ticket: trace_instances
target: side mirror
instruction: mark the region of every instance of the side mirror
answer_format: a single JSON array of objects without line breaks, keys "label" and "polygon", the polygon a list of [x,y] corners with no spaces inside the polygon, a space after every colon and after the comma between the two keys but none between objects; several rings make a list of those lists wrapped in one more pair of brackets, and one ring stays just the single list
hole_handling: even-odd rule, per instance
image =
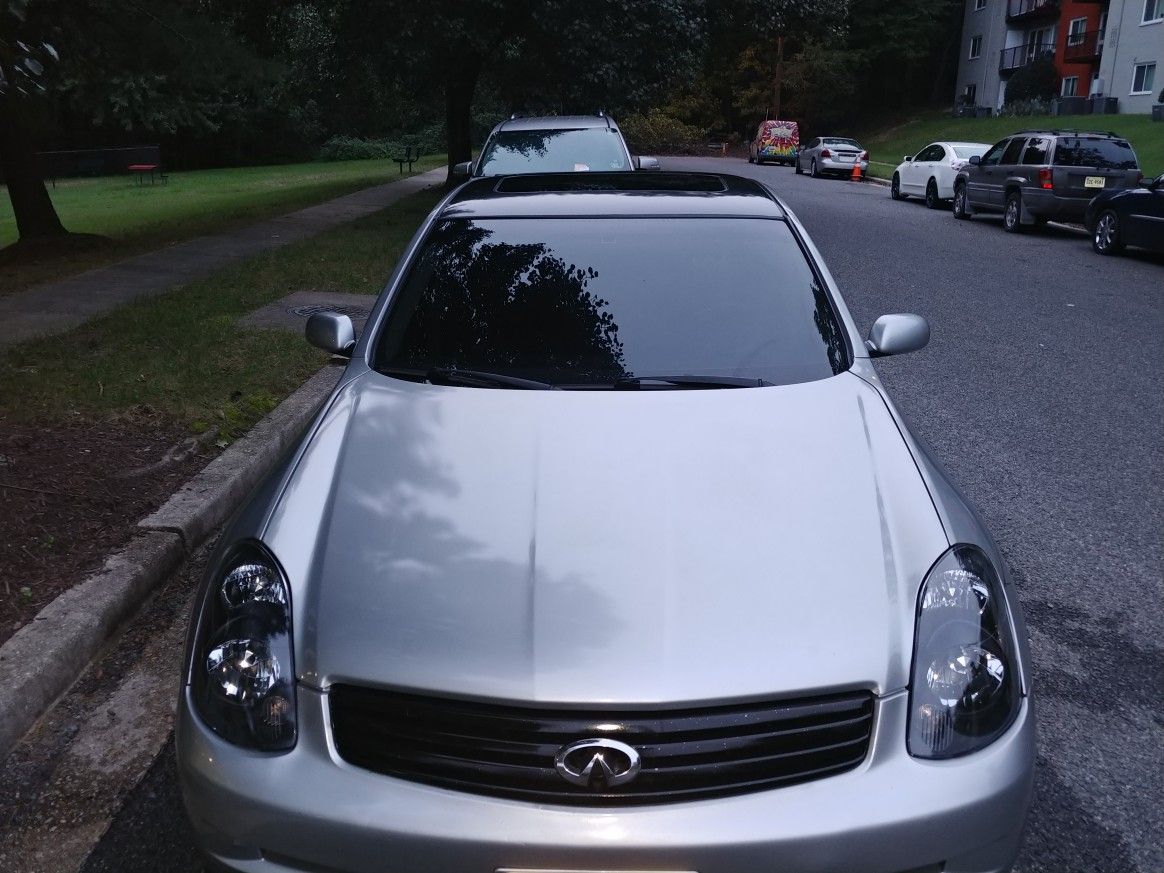
[{"label": "side mirror", "polygon": [[351,319],[346,315],[330,312],[319,312],[310,316],[306,324],[305,337],[310,344],[331,354],[349,358],[356,344],[354,329]]},{"label": "side mirror", "polygon": [[645,156],[635,156],[634,161],[635,167],[640,170],[650,170],[654,171],[661,170],[661,164],[658,158]]},{"label": "side mirror", "polygon": [[903,354],[921,349],[928,343],[930,336],[930,327],[925,318],[915,314],[889,314],[878,317],[871,330],[866,345],[872,358]]},{"label": "side mirror", "polygon": [[969,164],[977,166],[981,164],[981,156],[975,155],[969,158]]},{"label": "side mirror", "polygon": [[471,175],[472,167],[472,161],[467,161],[455,164],[452,169],[452,175],[455,177],[466,178]]},{"label": "side mirror", "polygon": [[913,158],[911,155],[907,155],[903,156],[903,162],[912,162]]}]

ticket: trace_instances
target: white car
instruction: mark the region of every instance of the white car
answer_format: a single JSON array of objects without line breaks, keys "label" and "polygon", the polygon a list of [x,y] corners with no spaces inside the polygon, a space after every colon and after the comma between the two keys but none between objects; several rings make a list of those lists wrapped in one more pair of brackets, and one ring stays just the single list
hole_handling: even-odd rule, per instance
[{"label": "white car", "polygon": [[983,155],[991,146],[986,143],[960,142],[934,142],[913,156],[906,155],[894,171],[890,188],[891,197],[896,200],[906,199],[909,195],[924,196],[927,207],[935,209],[954,197],[953,184],[958,171],[969,162],[970,157]]}]

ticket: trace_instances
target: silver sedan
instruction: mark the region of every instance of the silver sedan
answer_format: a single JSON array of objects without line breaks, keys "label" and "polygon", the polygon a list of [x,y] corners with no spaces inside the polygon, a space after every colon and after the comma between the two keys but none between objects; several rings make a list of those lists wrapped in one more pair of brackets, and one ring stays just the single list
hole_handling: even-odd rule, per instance
[{"label": "silver sedan", "polygon": [[850,176],[855,165],[859,165],[863,176],[868,172],[869,154],[856,140],[842,137],[814,137],[801,146],[795,165],[795,170],[798,174],[806,172],[815,178],[826,175],[837,175]]},{"label": "silver sedan", "polygon": [[178,712],[177,749],[181,786],[195,833],[216,865],[250,873],[631,870],[719,873],[936,870],[998,873],[1015,859],[1031,794],[1035,732],[1026,631],[1007,567],[985,528],[909,430],[881,383],[872,359],[923,348],[930,330],[919,315],[883,315],[862,338],[803,226],[760,183],[727,175],[610,173],[475,179],[448,195],[419,231],[357,341],[347,316],[319,313],[307,324],[311,342],[351,361],[334,392],[296,447],[224,532],[193,614]]}]

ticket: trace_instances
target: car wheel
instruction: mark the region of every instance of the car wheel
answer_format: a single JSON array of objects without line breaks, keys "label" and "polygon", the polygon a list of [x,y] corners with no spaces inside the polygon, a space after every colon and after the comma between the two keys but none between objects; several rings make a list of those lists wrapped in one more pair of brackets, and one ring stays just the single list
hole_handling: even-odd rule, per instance
[{"label": "car wheel", "polygon": [[890,195],[893,200],[904,200],[907,196],[900,191],[900,179],[899,174],[895,172],[891,180]]},{"label": "car wheel", "polygon": [[820,178],[820,174],[818,170],[817,163],[815,159],[813,159],[810,166],[810,176],[813,178]]},{"label": "car wheel", "polygon": [[932,209],[938,209],[941,205],[941,200],[939,196],[936,181],[931,178],[926,188],[925,203],[927,208]]},{"label": "car wheel", "polygon": [[953,204],[953,214],[955,218],[962,220],[968,220],[971,216],[968,210],[966,188],[965,184],[958,184],[955,188]]},{"label": "car wheel", "polygon": [[1023,229],[1021,222],[1021,195],[1018,191],[1013,191],[1007,195],[1003,218],[1003,226],[1004,230],[1010,233],[1021,233]]},{"label": "car wheel", "polygon": [[1100,214],[1092,240],[1093,248],[1100,255],[1117,255],[1124,249],[1124,244],[1120,238],[1119,218],[1116,212],[1109,209]]},{"label": "car wheel", "polygon": [[795,174],[803,174],[803,170],[798,156],[794,162],[794,170]]}]

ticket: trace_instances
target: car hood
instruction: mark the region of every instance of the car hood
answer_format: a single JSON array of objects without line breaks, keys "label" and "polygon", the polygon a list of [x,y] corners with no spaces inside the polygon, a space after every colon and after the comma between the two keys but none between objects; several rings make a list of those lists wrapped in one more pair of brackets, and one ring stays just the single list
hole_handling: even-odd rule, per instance
[{"label": "car hood", "polygon": [[322,418],[270,515],[263,538],[282,562],[291,586],[298,676],[317,687],[343,682],[512,701],[609,704],[710,702],[848,688],[890,691],[907,685],[916,597],[923,575],[949,544],[912,458],[878,391],[851,373],[800,385],[754,389],[606,391],[492,390],[415,384],[368,373],[345,385]]}]

